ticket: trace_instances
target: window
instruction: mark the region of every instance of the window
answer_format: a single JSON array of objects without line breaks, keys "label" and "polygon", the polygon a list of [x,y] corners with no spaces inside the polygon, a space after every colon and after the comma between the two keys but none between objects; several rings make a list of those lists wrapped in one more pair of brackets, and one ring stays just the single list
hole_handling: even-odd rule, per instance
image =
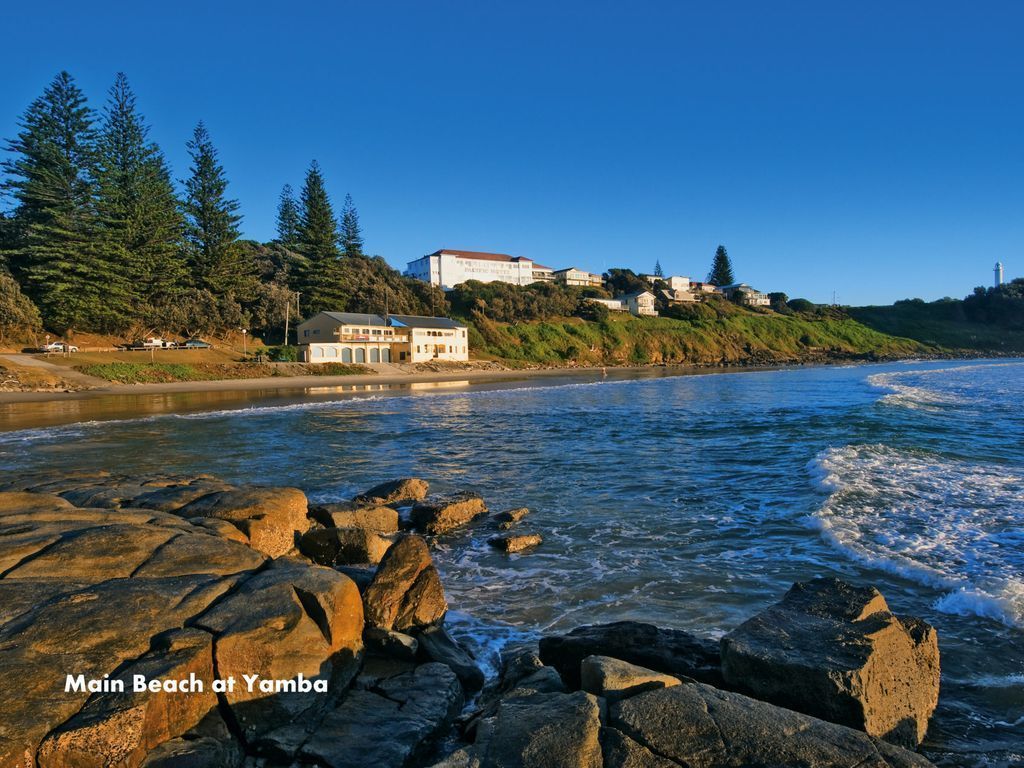
[{"label": "window", "polygon": [[310,334],[308,329],[304,330],[304,337],[309,337]]}]

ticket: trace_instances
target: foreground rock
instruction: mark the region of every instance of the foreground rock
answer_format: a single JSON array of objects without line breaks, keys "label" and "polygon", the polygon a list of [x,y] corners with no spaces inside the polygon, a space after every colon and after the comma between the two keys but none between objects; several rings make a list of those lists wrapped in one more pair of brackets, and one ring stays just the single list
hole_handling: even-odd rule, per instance
[{"label": "foreground rock", "polygon": [[453,670],[466,691],[470,693],[478,691],[483,688],[485,680],[484,674],[471,655],[454,640],[442,626],[432,626],[419,633],[418,644],[420,653],[431,661],[443,663]]},{"label": "foreground rock", "polygon": [[654,690],[678,685],[682,682],[675,677],[643,668],[617,659],[603,656],[588,656],[581,663],[581,686],[584,691],[603,697],[609,701],[615,701],[630,697],[649,690]]},{"label": "foreground rock", "polygon": [[[200,730],[213,711],[224,710],[241,733],[256,737],[294,719],[304,719],[330,700],[324,695],[246,692],[242,673],[289,682],[298,675],[328,680],[341,690],[355,672],[362,646],[362,603],[353,581],[336,571],[285,558],[270,563],[263,554],[233,538],[241,529],[216,515],[225,514],[255,533],[258,522],[282,513],[282,542],[302,526],[287,509],[261,505],[275,499],[297,505],[300,498],[288,489],[252,489],[226,496],[227,488],[213,480],[156,477],[132,480],[100,474],[44,480],[20,478],[15,485],[38,490],[0,492],[0,709],[0,765],[81,766],[160,764],[190,753],[241,757],[240,745],[231,733]],[[204,688],[186,693],[111,691],[91,693],[83,687],[66,689],[68,674],[87,680],[131,680],[133,676],[179,680],[194,675]],[[214,677],[236,676],[237,688],[218,701],[210,686]],[[205,517],[186,519],[181,510],[210,495]],[[124,506],[145,498],[178,512]],[[109,504],[99,509],[73,506],[71,498]],[[222,536],[220,525],[203,525],[214,519],[233,532]],[[192,765],[228,764],[212,758]]]},{"label": "foreground rock", "polygon": [[427,503],[421,503],[413,507],[411,514],[411,521],[414,527],[421,532],[432,535],[441,535],[456,529],[487,513],[487,508],[481,496],[470,493],[464,493]]},{"label": "foreground rock", "polygon": [[298,544],[299,550],[316,563],[330,567],[361,564],[378,564],[392,543],[390,539],[378,533],[360,528],[318,528],[309,531],[302,536]]},{"label": "foreground rock", "polygon": [[526,535],[505,535],[493,537],[488,540],[488,544],[495,548],[508,553],[517,553],[537,546],[541,544],[543,540],[541,536],[537,534],[528,534]]},{"label": "foreground rock", "polygon": [[543,637],[539,643],[540,657],[544,663],[556,668],[568,687],[578,690],[581,686],[580,673],[581,663],[587,656],[608,656],[669,675],[681,675],[714,685],[721,685],[720,658],[717,644],[680,630],[664,629],[638,622],[625,621],[608,624],[579,627],[564,635]]},{"label": "foreground rock", "polygon": [[437,624],[444,618],[447,608],[442,585],[425,541],[417,535],[406,535],[397,540],[385,554],[370,584],[363,593],[366,623],[379,629],[405,631]]},{"label": "foreground rock", "polygon": [[429,745],[447,731],[463,704],[462,690],[454,673],[444,664],[425,664],[411,671],[381,681],[370,690],[353,690],[339,707],[329,713],[301,747],[300,754],[306,759],[331,768],[401,768],[423,752]]},{"label": "foreground rock", "polygon": [[399,512],[390,506],[353,502],[336,503],[318,505],[310,509],[310,515],[323,526],[329,528],[356,528],[383,534],[396,533],[399,529]]},{"label": "foreground rock", "polygon": [[893,616],[880,592],[872,588],[854,587],[835,579],[819,579],[795,585],[781,601],[726,635],[722,641],[723,674],[730,685],[765,700],[841,724],[860,729],[891,742],[912,747],[921,743],[938,700],[940,671],[937,635],[933,628],[921,620]]},{"label": "foreground rock", "polygon": [[[819,768],[906,768],[930,766],[929,762],[916,754],[887,744],[858,731],[698,683],[693,683],[647,692],[609,706],[608,725],[641,749],[628,750],[635,756],[648,754],[676,765],[712,768],[731,766],[759,766],[763,768],[786,768],[790,766],[815,766]],[[636,765],[656,765],[655,761],[642,758]]]},{"label": "foreground rock", "polygon": [[429,484],[424,480],[417,478],[404,478],[383,483],[372,488],[364,493],[357,496],[353,501],[357,503],[381,505],[391,505],[419,501],[426,498],[429,491]]},{"label": "foreground rock", "polygon": [[189,517],[211,517],[230,522],[245,534],[253,548],[270,556],[275,557],[288,553],[294,548],[297,537],[308,529],[307,500],[303,492],[294,488],[246,488],[220,491],[202,496],[178,510],[179,514]]}]

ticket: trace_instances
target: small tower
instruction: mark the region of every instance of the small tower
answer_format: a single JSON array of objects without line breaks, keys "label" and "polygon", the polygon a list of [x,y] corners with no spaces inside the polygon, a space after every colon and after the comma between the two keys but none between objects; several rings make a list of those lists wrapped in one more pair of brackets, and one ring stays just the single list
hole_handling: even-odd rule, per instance
[{"label": "small tower", "polygon": [[1003,264],[1000,262],[996,262],[994,269],[994,287],[998,287],[1002,285],[1004,281]]}]

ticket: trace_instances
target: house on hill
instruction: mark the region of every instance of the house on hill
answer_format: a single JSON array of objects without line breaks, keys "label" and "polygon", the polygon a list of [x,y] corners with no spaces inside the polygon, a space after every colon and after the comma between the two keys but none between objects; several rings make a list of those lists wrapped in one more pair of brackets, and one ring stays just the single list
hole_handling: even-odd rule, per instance
[{"label": "house on hill", "polygon": [[747,284],[743,283],[735,283],[728,285],[718,287],[717,291],[730,300],[737,300],[738,295],[738,303],[748,307],[761,306],[770,306],[770,300],[767,294],[758,291]]}]

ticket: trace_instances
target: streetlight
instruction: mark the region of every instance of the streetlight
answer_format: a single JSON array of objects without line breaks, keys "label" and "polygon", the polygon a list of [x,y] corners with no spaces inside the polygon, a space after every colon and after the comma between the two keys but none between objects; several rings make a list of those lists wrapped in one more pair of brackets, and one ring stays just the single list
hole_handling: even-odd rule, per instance
[{"label": "streetlight", "polygon": [[247,359],[247,348],[246,343],[247,333],[247,329],[240,329],[243,336],[243,359]]}]

